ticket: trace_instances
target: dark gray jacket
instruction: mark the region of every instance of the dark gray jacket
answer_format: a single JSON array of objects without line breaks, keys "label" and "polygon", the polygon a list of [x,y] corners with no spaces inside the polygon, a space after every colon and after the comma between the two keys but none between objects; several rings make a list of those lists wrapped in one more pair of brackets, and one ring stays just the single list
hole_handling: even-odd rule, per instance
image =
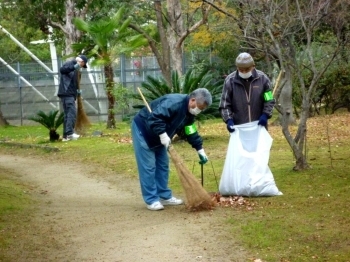
[{"label": "dark gray jacket", "polygon": [[78,70],[75,69],[74,66],[78,62],[74,59],[63,64],[61,68],[60,69],[60,82],[58,91],[57,96],[60,97],[75,97],[75,99],[77,95],[78,83]]},{"label": "dark gray jacket", "polygon": [[223,88],[219,108],[223,120],[225,123],[229,119],[233,119],[234,123],[238,125],[258,120],[264,112],[270,119],[276,101],[272,98],[267,101],[264,98],[264,93],[271,94],[271,84],[269,78],[261,71],[253,69],[252,74],[252,80],[249,88],[249,92],[247,92],[238,75],[238,71],[235,71],[226,77]]},{"label": "dark gray jacket", "polygon": [[[140,110],[138,114],[135,116],[134,120],[138,128],[144,137],[147,144],[151,149],[159,146],[163,146],[160,141],[159,135],[166,132],[170,138],[171,138],[185,127],[193,124],[195,120],[195,116],[189,113],[188,108],[189,100],[189,96],[185,94],[168,94],[154,100],[150,104],[151,114],[146,107]],[[202,139],[197,132],[186,136],[187,142],[193,146],[197,151],[202,149]]]}]

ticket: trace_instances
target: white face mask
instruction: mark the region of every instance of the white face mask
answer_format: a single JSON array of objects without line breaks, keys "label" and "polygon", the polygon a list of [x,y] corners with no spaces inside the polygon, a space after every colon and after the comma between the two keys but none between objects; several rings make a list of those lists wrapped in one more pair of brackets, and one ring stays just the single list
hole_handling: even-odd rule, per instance
[{"label": "white face mask", "polygon": [[193,108],[190,108],[189,111],[192,115],[197,115],[203,110],[201,110],[197,107]]},{"label": "white face mask", "polygon": [[251,75],[252,77],[252,72],[251,71],[247,73],[243,73],[239,72],[239,76],[244,79],[248,79]]}]

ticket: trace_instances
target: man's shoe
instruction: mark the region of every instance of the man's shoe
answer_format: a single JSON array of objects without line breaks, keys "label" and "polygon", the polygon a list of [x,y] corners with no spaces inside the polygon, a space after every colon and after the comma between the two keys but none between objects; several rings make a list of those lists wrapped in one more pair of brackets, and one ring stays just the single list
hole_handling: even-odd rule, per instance
[{"label": "man's shoe", "polygon": [[66,142],[72,140],[71,138],[65,137],[67,138],[62,138],[62,142]]},{"label": "man's shoe", "polygon": [[147,205],[147,209],[154,211],[163,210],[164,208],[164,206],[158,201],[155,202],[150,205]]},{"label": "man's shoe", "polygon": [[176,197],[171,197],[171,198],[166,200],[162,199],[160,201],[162,205],[179,205],[183,204],[183,200],[175,198]]},{"label": "man's shoe", "polygon": [[80,136],[80,135],[73,133],[72,135],[68,135],[67,138],[68,139],[73,140],[77,140]]}]

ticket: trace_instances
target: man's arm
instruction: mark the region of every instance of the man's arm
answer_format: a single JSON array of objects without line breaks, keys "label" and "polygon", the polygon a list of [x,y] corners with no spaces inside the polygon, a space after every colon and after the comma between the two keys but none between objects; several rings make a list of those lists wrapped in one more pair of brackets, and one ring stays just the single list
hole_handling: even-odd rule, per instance
[{"label": "man's arm", "polygon": [[263,113],[264,113],[269,117],[267,118],[271,118],[273,109],[275,104],[275,100],[272,93],[271,83],[269,79],[269,78],[266,77],[266,79],[264,82],[264,91],[263,95],[264,103]]},{"label": "man's arm", "polygon": [[60,73],[63,74],[69,74],[71,72],[75,70],[75,69],[74,65],[78,63],[74,60],[72,61],[71,61],[64,63],[60,69]]}]

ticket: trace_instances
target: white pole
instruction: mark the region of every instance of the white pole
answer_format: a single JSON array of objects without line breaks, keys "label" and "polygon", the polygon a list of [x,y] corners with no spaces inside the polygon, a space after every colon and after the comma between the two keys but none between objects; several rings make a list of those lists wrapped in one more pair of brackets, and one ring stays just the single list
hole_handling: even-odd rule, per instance
[{"label": "white pole", "polygon": [[[51,41],[49,42],[50,48],[51,58],[53,71],[54,73],[53,77],[55,88],[55,93],[54,95],[56,96],[58,92],[59,82],[58,77],[55,76],[58,76],[58,63],[56,51],[55,45],[53,41]],[[58,106],[59,106],[59,101],[58,104],[57,102]]]},{"label": "white pole", "polygon": [[[56,48],[54,42],[51,38],[51,36],[53,32],[53,28],[50,26],[48,26],[50,35],[49,33],[48,41],[50,48],[51,59],[52,63],[52,67],[54,75],[55,76],[59,75],[58,74],[58,61],[57,57]],[[59,78],[54,77],[55,89],[55,95],[57,95],[59,82],[58,79]]]},{"label": "white pole", "polygon": [[14,69],[5,61],[0,57],[0,62],[1,62],[8,68],[16,75],[20,77],[20,79],[24,82],[29,86],[38,94],[46,101],[52,106],[56,109],[57,107],[47,98],[32,85],[23,77]]}]

